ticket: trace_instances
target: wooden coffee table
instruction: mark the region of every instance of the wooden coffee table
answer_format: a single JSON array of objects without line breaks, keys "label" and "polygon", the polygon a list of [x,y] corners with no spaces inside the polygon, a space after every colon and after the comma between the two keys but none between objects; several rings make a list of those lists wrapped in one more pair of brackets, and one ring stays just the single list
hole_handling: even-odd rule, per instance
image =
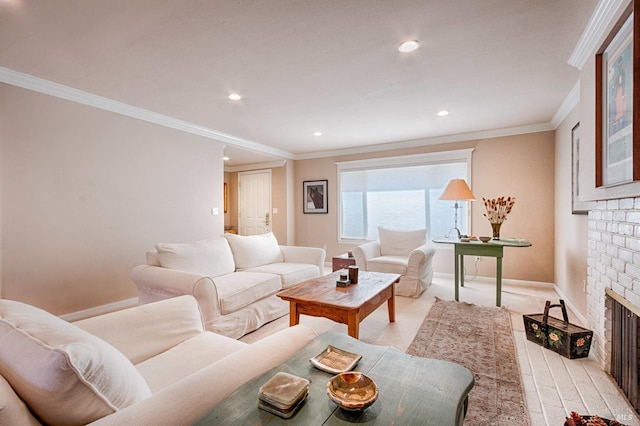
[{"label": "wooden coffee table", "polygon": [[399,281],[401,275],[397,274],[359,271],[358,284],[353,284],[347,287],[337,287],[336,282],[339,276],[339,272],[312,279],[278,293],[279,297],[290,303],[290,326],[298,325],[301,314],[315,316],[324,317],[348,326],[348,334],[357,339],[359,334],[359,323],[386,301],[388,306],[389,322],[395,322],[395,291],[394,284]]}]

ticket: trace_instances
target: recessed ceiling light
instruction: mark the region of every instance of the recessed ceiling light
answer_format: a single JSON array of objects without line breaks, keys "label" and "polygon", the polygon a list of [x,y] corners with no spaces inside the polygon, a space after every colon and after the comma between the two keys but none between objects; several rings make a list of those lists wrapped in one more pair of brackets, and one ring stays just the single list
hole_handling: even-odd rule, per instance
[{"label": "recessed ceiling light", "polygon": [[318,136],[316,137],[321,136],[322,136],[322,132],[318,131],[317,131],[313,133],[313,136]]},{"label": "recessed ceiling light", "polygon": [[449,115],[449,112],[445,110],[440,110],[442,111],[439,111],[436,115],[440,117],[443,117]]},{"label": "recessed ceiling light", "polygon": [[232,93],[228,95],[229,100],[238,101],[242,99],[242,96],[236,93]]},{"label": "recessed ceiling light", "polygon": [[411,41],[406,41],[401,44],[398,48],[398,51],[402,53],[407,53],[412,52],[418,49],[420,44],[419,41],[415,40],[409,40]]},{"label": "recessed ceiling light", "polygon": [[226,156],[224,156],[222,157],[223,161],[229,161],[230,159],[230,157]]}]

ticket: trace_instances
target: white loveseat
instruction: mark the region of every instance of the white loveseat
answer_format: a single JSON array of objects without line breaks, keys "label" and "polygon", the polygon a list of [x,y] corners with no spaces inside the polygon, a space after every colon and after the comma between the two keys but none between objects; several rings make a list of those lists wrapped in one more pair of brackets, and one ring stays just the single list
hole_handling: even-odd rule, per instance
[{"label": "white loveseat", "polygon": [[205,330],[198,305],[193,297],[183,296],[99,316],[71,324],[38,308],[18,302],[0,299],[0,425],[31,426],[43,424],[72,426],[84,424],[107,425],[191,425],[204,416],[242,384],[287,360],[316,337],[314,330],[301,325],[285,329],[250,345]]},{"label": "white loveseat", "polygon": [[395,287],[395,294],[402,296],[419,297],[430,284],[433,276],[433,258],[436,252],[436,247],[428,238],[426,229],[406,231],[391,230],[378,227],[379,241],[371,241],[358,246],[352,250],[356,263],[360,269],[368,271],[395,273],[402,275]]},{"label": "white loveseat", "polygon": [[279,291],[322,274],[324,270],[325,251],[319,248],[286,246],[280,246],[272,233],[262,235],[242,236],[231,234],[187,244],[156,244],[156,250],[147,253],[147,264],[137,266],[133,269],[131,277],[138,290],[139,303],[143,304],[181,295],[191,295],[198,301],[207,330],[233,338],[237,338],[260,327],[264,324],[288,313],[288,303],[275,296]]}]

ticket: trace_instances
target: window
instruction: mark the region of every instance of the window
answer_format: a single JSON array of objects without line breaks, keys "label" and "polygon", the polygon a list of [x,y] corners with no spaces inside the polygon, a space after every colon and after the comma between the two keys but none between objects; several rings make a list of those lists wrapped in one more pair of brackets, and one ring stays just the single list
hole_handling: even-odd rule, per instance
[{"label": "window", "polygon": [[[339,240],[376,240],[378,236],[377,227],[381,227],[399,230],[428,229],[430,238],[444,237],[453,227],[453,202],[437,200],[450,180],[456,178],[462,178],[469,182],[472,149],[427,154],[354,161],[337,163],[339,187]],[[464,234],[469,228],[468,203],[460,202],[459,227]]]}]

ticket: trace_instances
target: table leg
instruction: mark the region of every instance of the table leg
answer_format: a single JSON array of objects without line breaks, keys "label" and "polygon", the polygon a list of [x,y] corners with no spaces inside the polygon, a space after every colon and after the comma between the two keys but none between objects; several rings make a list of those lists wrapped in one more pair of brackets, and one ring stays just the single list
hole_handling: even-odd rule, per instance
[{"label": "table leg", "polygon": [[464,287],[464,255],[460,255],[460,287]]},{"label": "table leg", "polygon": [[459,299],[459,257],[457,253],[454,253],[454,280],[455,296],[455,300],[458,301]]},{"label": "table leg", "polygon": [[299,324],[300,317],[300,313],[298,311],[296,302],[290,302],[290,326],[294,326],[298,324]]},{"label": "table leg", "polygon": [[502,268],[502,257],[497,257],[496,262],[497,266],[496,275],[496,306],[500,307],[501,305],[501,290]]},{"label": "table leg", "polygon": [[388,307],[389,322],[395,322],[395,300],[394,293],[392,290],[392,294],[388,301],[387,300]]},{"label": "table leg", "polygon": [[348,315],[348,335],[356,339],[360,338],[359,337],[359,329],[360,315],[358,311],[350,311]]}]

